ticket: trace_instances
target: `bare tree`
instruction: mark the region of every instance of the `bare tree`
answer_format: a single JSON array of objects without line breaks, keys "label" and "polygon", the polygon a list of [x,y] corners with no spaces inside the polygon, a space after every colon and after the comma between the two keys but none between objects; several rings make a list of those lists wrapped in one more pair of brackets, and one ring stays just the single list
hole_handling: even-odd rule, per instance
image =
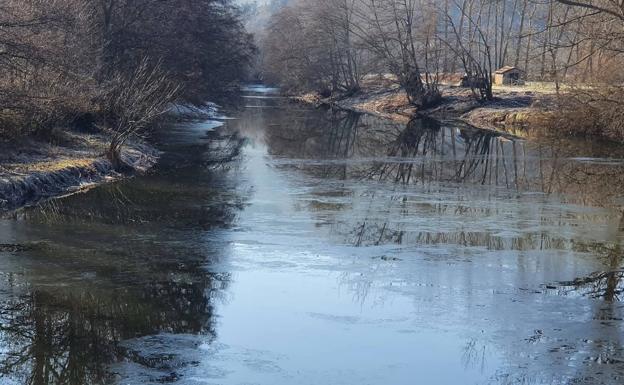
[{"label": "bare tree", "polygon": [[122,146],[132,137],[139,134],[158,117],[167,111],[167,107],[175,100],[179,87],[169,80],[166,73],[162,71],[159,65],[151,66],[145,58],[136,70],[128,77],[122,74],[117,75],[110,84],[110,91],[105,96],[110,116],[109,124],[102,129],[111,133],[111,140],[107,154],[115,168],[122,169],[127,166],[122,158],[121,153]]},{"label": "bare tree", "polygon": [[[467,83],[474,92],[478,91],[479,98],[483,100],[493,100],[492,87],[492,75],[493,71],[492,54],[488,37],[481,24],[481,18],[476,19],[467,12],[472,12],[476,6],[480,15],[483,7],[483,3],[475,4],[474,0],[464,0],[461,4],[454,1],[455,8],[445,14],[447,24],[452,32],[452,41],[444,40],[447,46],[461,62],[464,69]],[[464,37],[452,14],[451,13],[459,10],[460,24],[463,28],[468,28],[468,33]]]},{"label": "bare tree", "polygon": [[270,79],[280,83],[286,90],[303,89],[312,89],[329,94],[336,91],[348,94],[358,91],[362,72],[362,50],[357,48],[357,42],[350,29],[353,16],[352,0],[317,0],[311,2],[299,1],[277,12],[271,19],[265,49],[267,54],[266,69]]},{"label": "bare tree", "polygon": [[[0,70],[3,74],[0,84],[0,134],[6,136],[31,135],[48,135],[53,128],[65,128],[84,115],[89,115],[108,131],[114,133],[110,154],[115,156],[127,138],[146,128],[174,97],[177,103],[200,105],[233,92],[244,77],[255,51],[251,36],[245,31],[238,9],[231,0],[15,0],[2,0],[0,4]],[[160,63],[150,68],[145,63]]]},{"label": "bare tree", "polygon": [[[427,57],[430,53],[430,40],[419,38],[419,27],[428,25],[425,21],[431,8],[427,4],[414,0],[359,0],[354,20],[351,24],[352,33],[359,37],[368,49],[380,57],[385,65],[397,78],[401,86],[405,89],[410,103],[423,108],[433,106],[441,100],[441,95],[438,88],[438,78],[436,72],[429,71],[422,63],[427,63]],[[422,33],[425,38],[429,34]]]}]

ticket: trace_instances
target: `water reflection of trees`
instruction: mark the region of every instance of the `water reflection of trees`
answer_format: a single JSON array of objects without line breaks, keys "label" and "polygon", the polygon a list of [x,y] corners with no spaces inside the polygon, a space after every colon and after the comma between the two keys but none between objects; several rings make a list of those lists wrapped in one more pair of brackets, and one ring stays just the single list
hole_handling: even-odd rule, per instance
[{"label": "water reflection of trees", "polygon": [[578,277],[570,281],[559,282],[554,285],[547,286],[561,294],[569,295],[571,294],[585,296],[591,298],[601,298],[608,302],[621,301],[624,290],[624,256],[621,245],[617,244],[589,243],[577,243],[574,248],[578,251],[590,253],[596,258],[599,259],[605,268],[603,271],[598,271],[583,277]]},{"label": "water reflection of trees", "polygon": [[[284,163],[281,167],[297,168],[315,178],[347,181],[372,180],[384,183],[386,188],[397,191],[381,196],[360,197],[372,200],[387,200],[387,205],[375,205],[374,216],[354,223],[348,232],[351,243],[359,245],[409,241],[430,244],[450,243],[468,246],[484,246],[490,249],[568,249],[573,245],[569,237],[557,237],[545,231],[524,231],[520,237],[500,237],[489,231],[467,228],[461,232],[429,231],[418,232],[407,231],[395,222],[380,221],[379,210],[387,209],[388,215],[417,215],[424,209],[435,212],[436,216],[453,215],[477,218],[508,215],[500,205],[474,206],[469,203],[453,205],[441,203],[429,208],[413,207],[408,190],[401,192],[392,186],[407,187],[418,185],[438,194],[444,187],[461,190],[463,195],[494,201],[526,193],[556,195],[566,203],[581,203],[587,205],[611,206],[624,184],[623,165],[617,162],[608,163],[585,159],[569,159],[581,156],[617,156],[618,150],[606,145],[597,149],[568,140],[544,137],[535,142],[529,142],[451,122],[440,122],[428,119],[416,119],[404,125],[373,117],[334,110],[328,110],[313,114],[299,115],[285,111],[270,117],[266,141],[271,155],[300,160]],[[560,209],[552,212],[535,212],[545,226],[556,226],[576,220],[604,220],[604,216],[594,219],[590,213],[574,218]],[[547,210],[541,204],[536,210]]]},{"label": "water reflection of trees", "polygon": [[[177,150],[171,157],[165,155],[158,174],[141,177],[128,183],[113,184],[59,200],[51,201],[15,214],[14,235],[19,240],[43,240],[13,254],[19,261],[19,272],[8,273],[0,286],[0,376],[20,384],[68,384],[75,385],[108,383],[114,379],[107,365],[120,361],[129,361],[148,367],[160,367],[175,354],[175,345],[154,360],[147,360],[121,346],[119,341],[161,333],[199,334],[211,340],[215,333],[213,312],[215,301],[221,298],[229,280],[229,274],[210,272],[210,262],[221,258],[225,247],[217,237],[208,243],[205,232],[231,226],[245,200],[231,175],[237,171],[242,140],[227,138],[221,145],[213,141],[201,146],[193,144]],[[219,145],[222,152],[212,151]]]},{"label": "water reflection of trees", "polygon": [[181,228],[207,229],[224,226],[232,222],[237,211],[243,207],[244,199],[236,189],[236,180],[230,177],[230,172],[236,172],[236,168],[240,166],[240,152],[245,142],[243,138],[235,135],[221,135],[201,145],[193,144],[183,146],[183,151],[178,148],[175,152],[164,154],[159,163],[157,172],[149,175],[99,187],[84,194],[73,195],[62,200],[53,200],[41,203],[35,210],[23,210],[12,214],[17,218],[38,222],[89,222],[118,225],[136,225],[164,223],[171,227]]},{"label": "water reflection of trees", "polygon": [[[323,160],[322,164],[314,163],[307,167],[303,164],[307,171],[322,177],[335,176],[365,178],[410,184],[420,181],[443,180],[467,181],[475,178],[484,182],[490,168],[490,157],[496,150],[503,156],[514,147],[513,142],[509,149],[501,143],[510,141],[494,134],[467,128],[447,127],[432,119],[417,119],[410,122],[406,126],[368,116],[350,113],[339,110],[330,110],[311,119],[298,119],[287,114],[277,116],[268,129],[269,150],[272,155]],[[511,180],[511,176],[503,176],[502,170],[513,170],[503,160],[496,180]]]},{"label": "water reflection of trees", "polygon": [[[584,237],[578,223],[590,223],[612,227],[614,220],[619,223],[617,233],[622,233],[624,219],[617,200],[624,185],[623,162],[603,160],[624,158],[624,151],[604,143],[596,146],[566,138],[542,137],[534,141],[518,140],[508,135],[479,130],[459,123],[417,119],[405,125],[369,116],[333,110],[301,115],[281,112],[270,118],[266,141],[271,155],[296,160],[282,163],[277,167],[296,168],[312,178],[319,187],[314,190],[309,209],[323,216],[332,215],[331,233],[342,241],[357,246],[388,244],[455,245],[463,247],[481,247],[490,250],[560,250],[597,255],[594,251],[583,250],[578,239]],[[614,208],[610,212],[585,210],[567,203]],[[603,285],[618,279],[619,273],[610,274],[599,281]],[[419,219],[435,217],[440,226],[432,226]],[[604,262],[605,272],[617,269]],[[343,192],[340,196],[330,194],[339,189]],[[457,226],[457,220],[465,221],[465,226]],[[342,198],[351,195],[348,205]]]},{"label": "water reflection of trees", "polygon": [[[473,129],[462,125],[418,120],[401,125],[366,116],[348,118],[345,112],[327,111],[314,118],[278,117],[268,129],[267,142],[271,155],[288,158],[276,166],[301,171],[311,189],[306,209],[319,217],[338,241],[356,246],[391,245],[387,248],[371,248],[372,253],[389,253],[381,264],[392,271],[391,279],[378,273],[374,264],[356,273],[344,273],[343,280],[353,293],[356,301],[362,302],[375,285],[390,285],[402,288],[430,284],[435,287],[450,287],[467,294],[465,300],[454,301],[458,293],[435,293],[413,289],[421,309],[422,297],[442,300],[450,295],[449,303],[426,312],[443,309],[445,313],[473,315],[475,286],[462,284],[462,279],[472,283],[478,276],[475,267],[458,268],[448,275],[448,269],[442,269],[439,278],[432,267],[432,281],[417,275],[407,266],[404,281],[396,271],[403,271],[403,262],[392,263],[396,250],[391,244],[445,246],[441,248],[401,248],[401,260],[412,250],[422,258],[498,258],[501,264],[517,264],[519,281],[537,289],[513,292],[514,302],[521,296],[530,305],[524,308],[529,314],[541,300],[549,290],[537,290],[541,277],[532,271],[560,274],[583,269],[565,267],[586,258],[582,265],[600,266],[598,273],[559,285],[554,294],[578,294],[607,301],[583,301],[579,313],[593,318],[594,326],[571,331],[564,328],[578,326],[573,322],[560,324],[563,307],[543,312],[549,329],[536,331],[536,342],[525,336],[501,337],[509,345],[503,346],[516,362],[527,365],[492,381],[503,384],[535,384],[552,382],[554,373],[572,383],[600,383],[601,379],[620,378],[603,373],[624,362],[620,325],[624,309],[615,302],[621,299],[623,262],[619,244],[624,221],[617,199],[624,185],[621,161],[605,162],[590,158],[624,158],[624,153],[607,145],[598,149],[568,139],[546,138],[531,142]],[[487,340],[482,343],[470,339],[462,357],[466,366],[478,366],[484,362]],[[585,359],[579,366],[569,366],[571,357]],[[482,249],[512,251],[508,253],[487,253]],[[535,250],[557,250],[551,253],[528,253]],[[583,206],[608,207],[610,211]],[[491,305],[495,313],[503,310]],[[495,314],[487,322],[499,319]],[[466,322],[479,322],[467,317]],[[507,272],[501,267],[501,277]]]},{"label": "water reflection of trees", "polygon": [[111,374],[107,370],[107,364],[123,359],[130,359],[117,344],[125,339],[162,332],[214,334],[210,290],[220,289],[213,286],[216,279],[208,276],[192,283],[154,282],[140,288],[114,289],[110,292],[96,291],[92,288],[74,287],[70,290],[49,291],[32,288],[22,295],[0,305],[0,339],[3,343],[4,349],[0,363],[0,373],[25,384],[99,384],[111,379]]},{"label": "water reflection of trees", "polygon": [[[4,348],[0,355],[0,373],[3,377],[15,379],[17,383],[42,384],[99,384],[111,379],[107,364],[123,360],[132,361],[138,358],[119,346],[119,341],[163,332],[199,334],[211,339],[215,333],[213,310],[215,300],[220,298],[229,281],[228,273],[211,273],[204,268],[208,255],[196,250],[198,245],[180,246],[173,242],[166,242],[140,247],[121,247],[112,251],[101,244],[103,251],[96,252],[90,247],[98,247],[95,241],[85,242],[84,247],[49,244],[41,244],[34,250],[20,254],[20,258],[27,259],[32,258],[42,265],[39,271],[30,270],[27,277],[12,273],[0,290],[5,293],[0,304],[0,341]],[[175,346],[171,346],[161,360],[166,363],[175,353]],[[150,368],[163,362],[136,362]]]},{"label": "water reflection of trees", "polygon": [[515,139],[507,135],[480,130],[455,122],[440,122],[425,118],[413,120],[405,125],[370,116],[334,110],[303,114],[287,110],[270,116],[267,126],[267,144],[272,155],[290,158],[315,160],[295,165],[306,172],[319,177],[363,178],[408,185],[420,183],[459,183],[463,185],[482,185],[499,187],[514,191],[540,192],[548,194],[564,194],[570,199],[587,204],[606,205],[617,195],[615,186],[624,186],[624,175],[621,162],[604,162],[578,158],[594,156],[624,158],[624,150],[606,144],[598,147],[568,139],[546,137],[530,142]]}]

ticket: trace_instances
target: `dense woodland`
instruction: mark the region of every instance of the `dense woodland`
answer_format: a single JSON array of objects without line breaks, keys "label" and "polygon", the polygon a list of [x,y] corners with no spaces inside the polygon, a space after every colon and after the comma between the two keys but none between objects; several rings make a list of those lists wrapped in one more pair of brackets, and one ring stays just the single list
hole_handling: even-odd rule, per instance
[{"label": "dense woodland", "polygon": [[515,66],[523,70],[529,81],[554,83],[557,92],[566,89],[568,110],[572,112],[582,110],[582,116],[597,116],[595,121],[586,121],[587,125],[611,125],[613,129],[622,130],[623,90],[624,6],[620,0],[336,0],[290,0],[285,7],[283,0],[278,0],[259,10],[271,14],[266,19],[266,31],[260,42],[264,49],[262,65],[269,79],[294,92],[315,90],[327,94],[337,93],[346,94],[357,92],[364,77],[370,74],[391,74],[406,91],[411,102],[423,108],[440,102],[439,84],[452,74],[466,74],[478,99],[489,100],[494,98],[491,79],[494,71],[503,66]]},{"label": "dense woodland", "polygon": [[0,84],[0,135],[5,138],[27,135],[45,136],[52,128],[91,125],[111,134],[109,155],[114,160],[126,140],[149,125],[173,103],[200,106],[209,100],[214,100],[233,90],[243,76],[255,52],[251,35],[245,31],[238,8],[230,0],[1,0],[0,5],[0,68],[3,74]]}]

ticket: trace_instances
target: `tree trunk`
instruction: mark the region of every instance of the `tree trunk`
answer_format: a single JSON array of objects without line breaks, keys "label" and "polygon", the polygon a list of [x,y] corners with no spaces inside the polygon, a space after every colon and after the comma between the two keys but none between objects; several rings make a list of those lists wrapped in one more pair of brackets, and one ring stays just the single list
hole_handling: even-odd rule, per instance
[{"label": "tree trunk", "polygon": [[422,81],[419,71],[412,70],[407,73],[402,75],[400,81],[406,92],[410,103],[421,108],[428,108],[437,105],[441,100],[441,95],[438,89],[430,85],[425,85]]},{"label": "tree trunk", "polygon": [[119,140],[113,139],[111,143],[107,152],[107,156],[112,165],[114,170],[120,172],[127,172],[132,170],[132,167],[123,160],[121,156],[121,151],[123,143],[122,144]]}]

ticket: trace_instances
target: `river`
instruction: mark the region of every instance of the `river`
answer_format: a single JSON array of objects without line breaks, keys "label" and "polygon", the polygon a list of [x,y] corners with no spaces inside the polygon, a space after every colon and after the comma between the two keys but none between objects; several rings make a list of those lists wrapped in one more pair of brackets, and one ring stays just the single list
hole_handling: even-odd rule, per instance
[{"label": "river", "polygon": [[363,115],[294,104],[262,86],[248,87],[241,107],[227,112],[228,119],[181,123],[161,129],[153,139],[164,155],[153,172],[5,215],[0,221],[0,244],[21,245],[0,250],[0,384],[320,384],[621,384],[624,380],[622,279],[624,227],[624,149],[611,144],[560,138],[523,139],[476,130],[457,123],[420,119],[405,125]]}]

